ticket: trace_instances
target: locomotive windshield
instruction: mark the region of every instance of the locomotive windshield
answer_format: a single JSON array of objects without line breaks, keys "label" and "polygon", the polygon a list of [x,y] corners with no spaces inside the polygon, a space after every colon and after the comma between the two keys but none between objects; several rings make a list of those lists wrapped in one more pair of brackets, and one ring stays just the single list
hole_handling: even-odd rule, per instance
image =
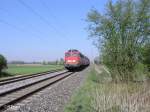
[{"label": "locomotive windshield", "polygon": [[77,52],[67,52],[66,54],[65,52],[65,57],[74,56],[79,56],[79,53]]},{"label": "locomotive windshield", "polygon": [[68,57],[72,55],[69,53],[65,53],[65,57]]},{"label": "locomotive windshield", "polygon": [[72,53],[72,56],[79,56],[79,54],[77,53]]}]

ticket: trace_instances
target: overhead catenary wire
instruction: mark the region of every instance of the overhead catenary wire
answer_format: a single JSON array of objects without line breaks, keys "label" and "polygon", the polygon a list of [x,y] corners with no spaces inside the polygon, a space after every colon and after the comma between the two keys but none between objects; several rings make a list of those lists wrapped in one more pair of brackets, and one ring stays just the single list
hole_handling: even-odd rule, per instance
[{"label": "overhead catenary wire", "polygon": [[[14,29],[21,32],[27,32],[27,30],[17,26],[4,20],[0,19],[0,23],[5,24]],[[38,35],[34,32],[33,31],[32,29],[32,33],[30,30],[29,34],[30,32],[33,36],[34,35],[35,38],[35,34],[37,38],[38,36],[38,39],[43,40],[43,38],[41,39],[39,35]],[[8,14],[9,16],[10,12],[9,11],[5,9],[0,7],[0,11],[2,11]],[[12,17],[15,17],[17,19],[19,18],[14,16]],[[30,27],[32,27],[31,23],[30,25],[29,23]],[[38,32],[38,31],[37,30],[37,32]]]},{"label": "overhead catenary wire", "polygon": [[[0,18],[0,23],[5,24],[14,29],[20,32],[28,32],[26,30],[13,24],[1,19]],[[43,40],[43,38],[40,38],[40,37],[36,35],[35,37],[35,34],[36,33],[30,32],[33,36],[34,34],[34,36],[31,37],[37,38],[38,37],[38,39]]]},{"label": "overhead catenary wire", "polygon": [[22,29],[13,24],[10,23],[4,20],[0,19],[0,23],[6,24],[7,25],[13,28],[14,29],[22,32],[26,31]]},{"label": "overhead catenary wire", "polygon": [[[61,24],[58,19],[52,12],[50,8],[48,6],[44,1],[45,0],[39,0],[44,7],[44,8],[48,10],[48,13],[50,10],[50,15],[53,19],[57,21],[58,24],[59,22],[59,29],[61,29],[65,28],[64,27],[63,25],[63,28],[62,28]],[[65,37],[68,37],[68,33],[67,31],[67,36],[66,33],[63,33],[65,32],[61,30],[61,31],[63,34],[64,35],[65,35]]]},{"label": "overhead catenary wire", "polygon": [[[45,33],[40,30],[36,28],[31,24],[30,23],[26,23],[31,29],[32,27],[32,33],[37,33],[39,36],[39,34],[43,34]],[[0,7],[0,11],[7,13],[9,16],[10,12],[9,11],[5,9]],[[9,26],[16,27],[18,28],[16,29],[21,29],[16,26],[5,21],[4,20],[5,25],[7,22],[7,26],[9,23]],[[13,16],[14,18],[18,20],[18,17],[14,15]],[[2,19],[2,21],[3,21],[3,20]],[[25,30],[24,29],[24,31],[25,31]],[[31,31],[30,30],[30,32],[31,32]]]},{"label": "overhead catenary wire", "polygon": [[65,37],[56,27],[49,22],[46,18],[41,15],[35,10],[30,6],[22,0],[17,0],[17,1],[29,10],[35,15],[38,17],[39,17],[39,19],[49,26],[51,30],[52,29],[57,33],[55,34],[59,34],[59,36],[63,37],[61,36]]}]

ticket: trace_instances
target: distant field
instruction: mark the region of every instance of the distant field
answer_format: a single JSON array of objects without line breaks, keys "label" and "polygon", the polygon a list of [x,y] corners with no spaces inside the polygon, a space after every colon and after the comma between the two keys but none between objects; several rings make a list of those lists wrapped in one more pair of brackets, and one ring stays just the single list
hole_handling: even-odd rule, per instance
[{"label": "distant field", "polygon": [[8,65],[8,70],[7,68],[6,72],[14,75],[19,74],[28,74],[42,72],[50,70],[60,69],[63,68],[63,65],[18,65],[10,64],[12,65]]}]

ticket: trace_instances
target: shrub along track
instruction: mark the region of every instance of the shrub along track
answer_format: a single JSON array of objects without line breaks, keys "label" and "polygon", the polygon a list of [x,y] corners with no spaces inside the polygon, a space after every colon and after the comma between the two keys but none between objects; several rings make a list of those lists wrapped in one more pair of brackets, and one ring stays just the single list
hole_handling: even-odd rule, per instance
[{"label": "shrub along track", "polygon": [[[58,82],[63,79],[71,75],[72,73],[73,75],[73,72],[63,71],[64,72],[59,72],[55,75],[51,76],[47,78],[47,77],[44,79],[28,84],[24,85],[20,87],[19,87],[6,91],[0,93],[0,111],[7,109],[7,106],[12,105],[20,101],[33,94],[36,92],[37,92],[53,84]],[[13,78],[12,80],[14,80]],[[23,80],[22,78],[21,80]]]}]

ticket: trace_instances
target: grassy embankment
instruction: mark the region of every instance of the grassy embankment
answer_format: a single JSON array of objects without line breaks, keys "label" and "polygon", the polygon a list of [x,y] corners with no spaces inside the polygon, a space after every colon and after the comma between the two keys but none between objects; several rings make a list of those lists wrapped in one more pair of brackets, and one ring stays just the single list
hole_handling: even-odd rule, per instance
[{"label": "grassy embankment", "polygon": [[149,102],[144,102],[144,97],[150,95],[149,93],[147,94],[145,93],[142,97],[141,94],[143,90],[144,92],[147,88],[145,83],[141,82],[135,83],[136,82],[122,83],[116,83],[112,82],[109,74],[105,71],[103,67],[100,67],[102,72],[101,73],[97,73],[94,69],[90,72],[86,81],[82,87],[74,94],[69,104],[66,106],[65,111],[66,112],[126,112],[124,111],[132,112],[136,110],[138,110],[135,112],[141,112],[140,108],[141,110],[145,112],[146,110],[150,109],[148,105],[150,104],[150,100]]},{"label": "grassy embankment", "polygon": [[12,65],[8,65],[8,69],[4,70],[5,74],[1,77],[9,76],[18,75],[25,74],[29,74],[41,72],[52,70],[60,69],[63,68],[63,65],[20,65],[10,64]]}]

